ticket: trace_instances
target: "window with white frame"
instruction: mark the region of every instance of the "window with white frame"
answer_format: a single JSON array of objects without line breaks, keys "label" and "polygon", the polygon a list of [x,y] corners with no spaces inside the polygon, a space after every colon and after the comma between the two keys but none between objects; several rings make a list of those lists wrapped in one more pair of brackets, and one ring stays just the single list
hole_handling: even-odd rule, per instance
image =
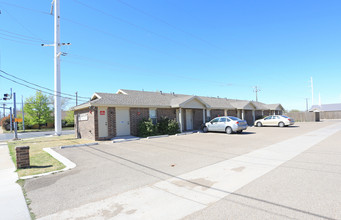
[{"label": "window with white frame", "polygon": [[149,116],[153,123],[154,124],[158,123],[157,122],[157,120],[156,109],[154,108],[150,108],[149,111]]}]

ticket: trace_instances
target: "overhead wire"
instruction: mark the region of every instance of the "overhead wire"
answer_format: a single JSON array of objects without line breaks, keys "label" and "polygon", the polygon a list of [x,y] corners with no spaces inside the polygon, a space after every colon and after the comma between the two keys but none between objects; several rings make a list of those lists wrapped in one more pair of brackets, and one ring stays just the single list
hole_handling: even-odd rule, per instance
[{"label": "overhead wire", "polygon": [[[40,88],[43,89],[54,92],[54,90],[52,89],[50,89],[46,87],[38,85],[39,84],[32,83],[28,81],[15,76],[6,72],[2,70],[0,70],[0,72],[1,72],[9,76],[24,82]],[[61,92],[56,92],[62,95],[66,95],[68,96],[75,97],[75,95]],[[78,98],[89,99],[88,97],[78,96],[77,96]]]},{"label": "overhead wire", "polygon": [[191,33],[180,28],[158,17],[147,12],[132,5],[127,3],[127,2],[120,0],[115,0],[118,2],[134,10],[139,12],[140,13],[150,17],[161,22],[174,29],[186,34],[186,35],[191,36],[191,37],[201,41],[215,48],[221,49],[221,48],[202,38]]},{"label": "overhead wire", "polygon": [[0,40],[1,39],[14,42],[28,45],[35,45],[35,46],[37,45],[33,43],[23,42],[18,40],[8,39],[10,38],[5,38],[0,36]]},{"label": "overhead wire", "polygon": [[[66,96],[58,95],[59,94],[55,95],[54,93],[43,91],[40,89],[35,88],[31,86],[19,82],[4,76],[0,74],[0,77],[8,80],[12,82],[26,87],[32,89],[36,91],[41,91],[43,93],[50,94],[48,95],[55,96],[71,100],[76,100],[76,98],[64,97]],[[90,98],[85,98],[88,100],[90,100]],[[84,98],[79,98],[82,99],[86,99]]]},{"label": "overhead wire", "polygon": [[202,51],[197,49],[189,46],[183,43],[172,39],[164,35],[158,33],[154,31],[148,29],[144,27],[131,22],[113,15],[114,14],[109,13],[94,7],[84,3],[77,0],[72,0],[75,2],[94,11],[96,11],[100,13],[115,19],[121,22],[129,25],[136,28],[144,31],[151,34],[167,40],[175,44],[177,44],[185,47],[189,49],[193,50],[197,52],[204,52]]},{"label": "overhead wire", "polygon": [[32,35],[36,37],[38,39],[43,43],[43,42],[47,42],[45,41],[38,36],[27,27],[24,25],[10,13],[8,12],[9,11],[3,8],[2,10],[3,10],[17,23],[28,32]]}]

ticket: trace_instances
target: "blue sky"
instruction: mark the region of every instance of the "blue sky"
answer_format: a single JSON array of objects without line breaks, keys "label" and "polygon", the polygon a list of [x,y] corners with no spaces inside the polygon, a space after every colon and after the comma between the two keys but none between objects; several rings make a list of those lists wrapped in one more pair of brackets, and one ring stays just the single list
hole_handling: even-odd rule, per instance
[{"label": "blue sky", "polygon": [[[341,1],[268,1],[264,0],[250,1],[156,0],[141,1],[123,0],[100,1],[80,0],[61,0],[61,42],[71,42],[72,46],[65,46],[61,49],[68,55],[61,57],[62,92],[72,94],[77,91],[80,96],[89,97],[95,92],[115,92],[119,89],[129,89],[170,92],[251,100],[255,100],[254,85],[261,90],[258,94],[259,100],[266,103],[281,103],[287,110],[294,109],[306,110],[306,97],[311,105],[310,76],[314,81],[314,103],[318,104],[318,96],[320,92],[322,103],[341,103],[340,81],[341,57]],[[0,69],[25,80],[52,89],[54,85],[53,60],[53,47],[40,47],[40,43],[53,43],[53,16],[49,15],[51,1],[36,0],[30,2],[22,0],[12,1],[0,0]],[[0,78],[0,93],[7,93],[11,87],[20,96],[28,97],[34,95],[35,91]],[[75,101],[70,99],[69,106],[75,105]]]}]

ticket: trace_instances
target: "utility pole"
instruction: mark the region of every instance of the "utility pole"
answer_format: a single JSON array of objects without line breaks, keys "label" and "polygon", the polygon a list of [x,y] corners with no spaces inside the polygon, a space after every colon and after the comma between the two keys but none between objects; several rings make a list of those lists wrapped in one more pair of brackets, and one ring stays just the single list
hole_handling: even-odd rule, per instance
[{"label": "utility pole", "polygon": [[314,103],[314,94],[313,83],[313,79],[311,76],[311,82],[312,96],[312,104],[311,104],[313,107]]},{"label": "utility pole", "polygon": [[25,132],[25,128],[24,115],[24,108],[23,95],[22,97],[22,118],[23,122],[22,120],[23,131]]},{"label": "utility pole", "polygon": [[75,92],[76,98],[76,107],[78,104],[78,92]]},{"label": "utility pole", "polygon": [[16,122],[17,118],[17,114],[16,111],[17,113],[16,104],[16,94],[14,91],[13,95],[14,107],[14,120],[15,118],[14,125],[14,140],[17,140],[18,139],[17,132],[17,120]]},{"label": "utility pole", "polygon": [[258,102],[258,92],[262,90],[258,89],[258,88],[256,85],[254,88],[254,91],[256,95],[256,102]]},{"label": "utility pole", "polygon": [[308,113],[308,98],[306,98],[306,110]]},{"label": "utility pole", "polygon": [[10,109],[10,132],[12,132],[12,107],[8,108]]},{"label": "utility pole", "polygon": [[5,108],[6,104],[3,104],[3,117],[7,117],[5,116],[5,112],[6,106]]},{"label": "utility pole", "polygon": [[72,45],[69,43],[60,43],[60,0],[53,0],[51,4],[51,15],[53,11],[54,13],[54,45],[42,44],[42,46],[54,46],[54,117],[55,131],[55,135],[60,136],[62,128],[61,123],[61,90],[60,69],[60,56],[66,54],[62,53],[61,54],[61,49],[60,49],[62,45]]},{"label": "utility pole", "polygon": [[55,80],[54,85],[55,88],[54,95],[55,125],[55,135],[61,136],[61,96],[60,98],[61,92],[60,93],[61,89],[60,68],[60,54],[61,56],[60,47],[60,4],[59,0],[54,0],[54,82]]}]

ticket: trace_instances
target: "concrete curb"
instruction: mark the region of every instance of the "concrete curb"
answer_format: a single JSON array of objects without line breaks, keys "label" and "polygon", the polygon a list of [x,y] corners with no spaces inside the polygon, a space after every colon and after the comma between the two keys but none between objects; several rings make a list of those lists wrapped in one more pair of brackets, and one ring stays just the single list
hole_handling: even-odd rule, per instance
[{"label": "concrete curb", "polygon": [[76,167],[76,164],[71,161],[58,153],[50,148],[43,148],[44,151],[48,153],[53,157],[66,166],[64,169],[48,172],[46,173],[33,175],[21,177],[20,179],[29,179],[44,176],[56,173],[65,171]]},{"label": "concrete curb", "polygon": [[165,137],[169,137],[169,135],[159,135],[155,136],[151,136],[147,137],[147,139],[160,138]]},{"label": "concrete curb", "polygon": [[179,133],[174,136],[179,136],[192,134],[195,132],[182,132],[184,133]]},{"label": "concrete curb", "polygon": [[113,143],[118,143],[130,141],[140,140],[140,138],[131,138],[127,139],[123,139],[113,140]]},{"label": "concrete curb", "polygon": [[61,146],[60,149],[69,148],[78,147],[87,146],[98,145],[98,142],[93,143],[83,144],[71,145]]}]

